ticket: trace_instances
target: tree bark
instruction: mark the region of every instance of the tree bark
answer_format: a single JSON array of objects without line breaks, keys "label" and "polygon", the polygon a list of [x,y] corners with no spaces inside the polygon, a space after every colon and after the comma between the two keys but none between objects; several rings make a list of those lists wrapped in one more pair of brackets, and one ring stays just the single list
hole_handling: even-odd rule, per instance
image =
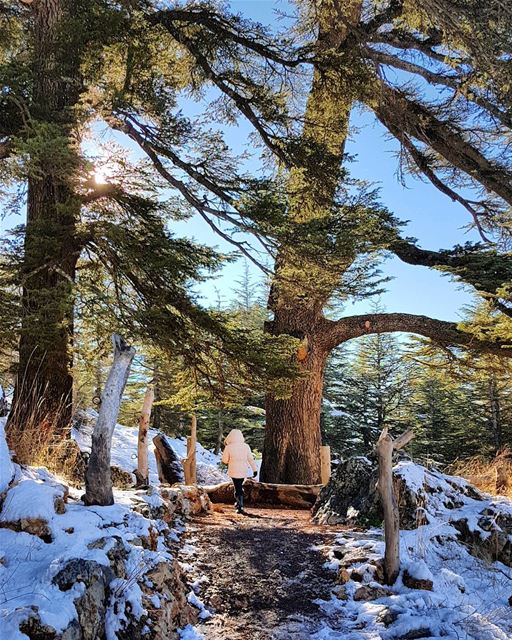
[{"label": "tree bark", "polygon": [[80,204],[73,192],[72,182],[76,165],[77,149],[72,134],[76,121],[73,109],[79,98],[79,56],[67,56],[59,39],[61,27],[67,18],[67,3],[63,0],[38,0],[33,6],[34,84],[31,111],[31,126],[48,128],[39,130],[50,132],[52,143],[59,144],[61,156],[66,157],[66,167],[56,167],[51,143],[44,147],[30,160],[37,165],[28,178],[27,213],[23,264],[20,276],[22,288],[22,314],[18,372],[8,429],[10,433],[45,424],[60,433],[69,427],[72,408],[72,380],[73,290],[79,253],[75,234]]},{"label": "tree bark", "polygon": [[488,383],[489,401],[491,413],[491,423],[493,436],[495,447],[495,453],[497,454],[503,446],[503,440],[501,422],[500,400],[499,395],[496,377],[496,375],[493,371],[490,375]]},{"label": "tree bark", "polygon": [[87,505],[110,505],[114,503],[110,465],[111,455],[111,442],[118,415],[123,392],[126,384],[133,358],[135,354],[135,349],[127,345],[120,336],[114,335],[112,339],[114,348],[113,363],[108,376],[102,396],[97,422],[93,430],[91,452],[86,472],[86,491],[83,502]]},{"label": "tree bark", "polygon": [[278,399],[269,393],[266,399],[266,422],[264,452],[260,475],[262,482],[313,485],[321,483],[320,447],[321,443],[320,418],[323,388],[323,380],[326,358],[324,354],[310,353],[304,363],[304,377],[293,384],[291,396],[285,399]]},{"label": "tree bark", "polygon": [[379,467],[378,490],[380,495],[384,516],[385,553],[384,560],[384,572],[386,583],[390,585],[394,584],[399,573],[400,565],[399,511],[393,483],[392,468],[392,459],[393,451],[404,447],[413,437],[413,431],[406,432],[394,441],[388,433],[387,428],[384,428],[380,435],[376,448]]},{"label": "tree bark", "polygon": [[154,387],[151,382],[147,388],[144,399],[141,414],[139,420],[138,445],[138,462],[135,474],[137,480],[136,487],[144,487],[149,485],[148,441],[147,442],[151,412],[154,399]]}]

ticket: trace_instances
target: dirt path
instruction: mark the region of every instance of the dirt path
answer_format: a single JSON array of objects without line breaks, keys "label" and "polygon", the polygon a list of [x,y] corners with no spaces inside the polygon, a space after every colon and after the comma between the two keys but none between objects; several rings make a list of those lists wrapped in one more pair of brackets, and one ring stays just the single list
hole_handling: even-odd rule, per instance
[{"label": "dirt path", "polygon": [[325,546],[330,545],[340,528],[311,525],[308,511],[257,508],[249,508],[250,516],[236,515],[230,507],[224,505],[221,511],[193,520],[186,536],[186,544],[180,560],[193,568],[190,577],[197,582],[195,586],[199,596],[213,616],[200,624],[198,629],[206,640],[283,640],[287,639],[304,640],[323,628],[327,615],[329,629],[335,629],[341,621],[314,602],[316,599],[329,600],[336,585],[336,574],[326,566],[328,559]]}]

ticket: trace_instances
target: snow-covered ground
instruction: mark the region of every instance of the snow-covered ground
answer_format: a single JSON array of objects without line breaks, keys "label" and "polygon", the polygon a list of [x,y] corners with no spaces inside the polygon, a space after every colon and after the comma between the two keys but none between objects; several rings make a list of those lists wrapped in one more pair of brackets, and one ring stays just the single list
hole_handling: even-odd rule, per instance
[{"label": "snow-covered ground", "polygon": [[[85,507],[80,500],[80,491],[70,490],[44,468],[21,467],[11,462],[3,432],[4,420],[0,420],[0,640],[55,637],[77,638],[73,625],[89,625],[87,638],[103,637],[104,628],[107,640],[131,637],[130,625],[140,626],[151,637],[151,625],[167,603],[171,607],[178,594],[166,591],[165,580],[152,579],[152,575],[171,575],[172,568],[178,566],[171,549],[184,529],[180,517],[167,517],[165,522],[154,514],[165,505],[157,487],[147,491],[115,491],[115,505],[104,507]],[[129,467],[132,463],[131,453],[135,439],[127,435],[124,428],[117,428],[112,453],[118,464]],[[102,593],[111,594],[100,616],[94,602],[100,607]],[[213,460],[206,452],[201,454],[205,463]],[[78,603],[83,596],[86,600],[82,612]],[[193,604],[201,612],[204,608],[198,600]],[[90,620],[84,621],[81,615],[90,615]],[[172,515],[173,503],[166,512]],[[93,626],[100,623],[97,634]],[[172,575],[173,585],[178,580]],[[105,579],[105,589],[100,585]]]},{"label": "snow-covered ground", "polygon": [[396,583],[388,589],[376,580],[377,565],[385,553],[382,530],[348,531],[339,534],[333,547],[327,550],[331,569],[341,572],[341,583],[331,600],[320,603],[325,614],[323,628],[311,636],[312,640],[389,640],[420,638],[455,640],[510,640],[512,636],[512,608],[508,600],[512,595],[512,569],[502,562],[492,560],[493,552],[512,565],[512,504],[510,500],[479,494],[463,479],[444,475],[404,460],[394,470],[419,497],[421,516],[428,522],[410,531],[401,531],[400,542],[402,561],[401,573]]},{"label": "snow-covered ground", "polygon": [[[137,449],[138,429],[124,426],[116,423],[112,444],[112,464],[132,474],[137,465]],[[228,476],[219,469],[220,456],[204,448],[199,442],[197,448],[197,467],[198,483],[202,485],[216,484],[228,480]],[[82,451],[90,451],[92,431],[97,417],[97,412],[91,409],[84,413],[84,420],[80,422],[79,427],[73,427],[72,436],[77,442]],[[158,486],[159,482],[155,457],[153,439],[159,433],[154,430],[149,430],[148,435],[149,465],[149,478],[152,485]],[[186,438],[173,438],[166,436],[167,440],[180,458],[186,458]]]}]

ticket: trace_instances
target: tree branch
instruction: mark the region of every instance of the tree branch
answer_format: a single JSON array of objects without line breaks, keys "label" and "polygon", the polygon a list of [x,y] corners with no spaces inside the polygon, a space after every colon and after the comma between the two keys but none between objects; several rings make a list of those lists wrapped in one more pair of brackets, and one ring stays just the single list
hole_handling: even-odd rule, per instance
[{"label": "tree branch", "polygon": [[443,346],[461,346],[477,351],[499,355],[512,358],[512,343],[502,343],[479,340],[471,334],[459,330],[456,323],[431,318],[426,316],[401,313],[386,313],[382,314],[371,314],[346,317],[336,321],[324,319],[321,326],[322,346],[330,350],[351,339],[357,338],[365,335],[398,332],[412,333],[426,337]]},{"label": "tree branch", "polygon": [[512,255],[508,254],[501,255],[492,250],[483,251],[480,245],[472,245],[457,247],[450,251],[432,251],[419,248],[414,243],[399,239],[388,247],[399,259],[408,264],[440,269],[448,272],[474,287],[478,291],[494,295],[503,285],[512,281]]},{"label": "tree branch", "polygon": [[381,83],[380,98],[375,105],[369,104],[374,110],[377,116],[388,130],[396,136],[400,131],[423,142],[452,164],[490,191],[501,197],[507,203],[512,204],[512,175],[508,169],[488,159],[476,148],[466,141],[460,131],[435,117],[427,107],[413,100],[400,91]]},{"label": "tree branch", "polygon": [[259,25],[249,24],[254,28],[248,33],[244,32],[243,25],[234,16],[231,21],[211,10],[203,7],[192,7],[187,9],[177,8],[162,10],[148,16],[147,20],[153,25],[159,24],[169,31],[173,30],[173,23],[179,22],[189,24],[202,25],[222,39],[234,42],[260,55],[264,58],[288,67],[295,67],[309,59],[301,56],[286,57],[286,46],[280,49],[273,46],[274,42],[264,37],[260,27],[258,35],[260,40],[254,39],[255,32]]}]

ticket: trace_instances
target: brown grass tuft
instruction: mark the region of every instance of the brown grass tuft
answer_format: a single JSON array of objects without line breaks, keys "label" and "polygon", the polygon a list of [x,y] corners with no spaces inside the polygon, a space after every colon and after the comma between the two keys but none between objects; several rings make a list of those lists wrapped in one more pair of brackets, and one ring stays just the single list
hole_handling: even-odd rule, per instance
[{"label": "brown grass tuft", "polygon": [[20,464],[34,466],[45,466],[50,472],[60,475],[76,484],[80,477],[80,484],[83,479],[84,464],[77,443],[70,438],[71,425],[63,429],[61,417],[64,407],[64,403],[61,409],[51,413],[45,413],[41,411],[40,401],[34,398],[24,400],[30,403],[29,407],[25,404],[23,411],[24,418],[22,429],[16,419],[7,422],[6,436],[9,447],[13,452],[15,460]]},{"label": "brown grass tuft", "polygon": [[500,495],[512,497],[512,452],[509,448],[503,447],[494,458],[490,458],[482,456],[475,456],[470,458],[457,460],[446,469],[447,473],[463,477],[476,487],[482,491],[494,495]]}]

